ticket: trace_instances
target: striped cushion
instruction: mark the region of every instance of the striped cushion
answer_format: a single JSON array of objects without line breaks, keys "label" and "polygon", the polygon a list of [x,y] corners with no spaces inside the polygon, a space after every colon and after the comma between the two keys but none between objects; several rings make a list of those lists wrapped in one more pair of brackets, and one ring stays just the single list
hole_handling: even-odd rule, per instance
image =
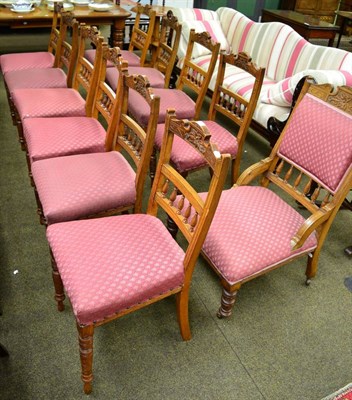
[{"label": "striped cushion", "polygon": [[260,99],[263,103],[273,104],[281,106],[290,106],[292,102],[293,93],[300,79],[305,76],[312,76],[318,84],[329,83],[339,86],[345,85],[350,86],[352,85],[352,73],[346,71],[326,70],[312,70],[308,69],[288,78],[286,78],[269,87],[268,90],[262,92]]},{"label": "striped cushion", "polygon": [[[182,33],[180,42],[179,47],[179,53],[184,55],[186,52],[190,34],[191,29],[194,29],[198,33],[205,32],[205,31],[209,33],[214,41],[220,43],[221,45],[220,49],[228,53],[231,49],[222,29],[220,21],[212,20],[208,21],[184,21],[182,24]],[[204,55],[212,53],[207,48],[198,44],[195,44],[192,54],[192,58],[197,58]]]},{"label": "striped cushion", "polygon": [[180,22],[187,21],[195,20],[202,21],[219,20],[218,14],[214,11],[205,9],[189,8],[182,8],[176,7],[172,9],[173,13],[176,16]]}]

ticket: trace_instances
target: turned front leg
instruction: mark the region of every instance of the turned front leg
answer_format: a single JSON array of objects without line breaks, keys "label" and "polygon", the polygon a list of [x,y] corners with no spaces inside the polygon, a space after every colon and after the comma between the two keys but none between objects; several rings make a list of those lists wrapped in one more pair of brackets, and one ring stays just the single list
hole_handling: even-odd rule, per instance
[{"label": "turned front leg", "polygon": [[93,354],[93,343],[94,325],[80,326],[77,322],[77,326],[79,338],[79,345],[81,365],[81,378],[84,384],[83,390],[85,394],[90,394],[92,390],[92,384],[93,376],[92,372]]}]

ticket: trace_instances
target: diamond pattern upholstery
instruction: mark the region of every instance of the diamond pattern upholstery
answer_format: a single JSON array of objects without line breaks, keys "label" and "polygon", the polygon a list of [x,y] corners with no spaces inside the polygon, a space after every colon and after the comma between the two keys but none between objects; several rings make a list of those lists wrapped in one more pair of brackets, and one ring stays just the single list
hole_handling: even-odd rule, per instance
[{"label": "diamond pattern upholstery", "polygon": [[[195,115],[195,103],[186,93],[181,90],[164,88],[156,88],[152,90],[156,96],[160,96],[160,109],[158,123],[162,123],[165,122],[167,108],[169,108],[177,110],[177,118],[182,119],[193,119]],[[128,105],[129,111],[141,125],[146,126],[149,120],[150,114],[149,108],[147,103],[143,97],[139,93],[134,90],[130,90]]]},{"label": "diamond pattern upholstery", "polygon": [[[182,173],[202,167],[206,165],[203,157],[190,145],[177,135],[174,139],[170,158],[176,169],[181,173]],[[202,121],[207,127],[211,134],[211,140],[218,145],[219,151],[223,154],[230,154],[234,158],[236,157],[238,145],[237,142],[237,138],[233,135],[230,132],[214,121],[208,120],[206,121]],[[156,147],[160,150],[164,132],[165,124],[158,124],[156,132],[155,143]]]},{"label": "diamond pattern upholstery", "polygon": [[12,93],[15,89],[24,88],[66,88],[67,86],[66,75],[62,69],[58,68],[52,68],[40,69],[34,68],[36,69],[31,69],[15,71],[9,71],[6,75],[6,84],[10,93]]},{"label": "diamond pattern upholstery", "polygon": [[55,58],[53,54],[48,52],[29,52],[27,53],[22,53],[4,54],[0,56],[0,64],[2,72],[5,76],[9,71],[14,71],[35,68],[53,68]]},{"label": "diamond pattern upholstery", "polygon": [[[137,74],[146,75],[148,79],[150,86],[154,88],[163,88],[165,83],[165,79],[163,74],[155,68],[147,67],[132,67],[128,66],[128,73],[132,75]],[[115,68],[107,68],[106,75],[106,81],[113,90],[116,91],[119,77],[119,71]]]},{"label": "diamond pattern upholstery", "polygon": [[[280,147],[279,152],[283,157],[299,165],[324,185],[334,192],[335,192],[341,179],[350,167],[352,162],[351,155],[351,148],[352,132],[350,131],[352,116],[335,108],[327,103],[307,93],[300,103],[296,111],[292,117],[290,123]],[[298,139],[296,132],[301,132]],[[314,148],[314,152],[310,151]]]},{"label": "diamond pattern upholstery", "polygon": [[303,217],[294,209],[269,189],[262,187],[240,186],[223,192],[209,231],[203,246],[203,251],[223,277],[231,284],[244,280],[259,272],[269,268],[300,253],[304,254],[313,250],[317,244],[315,235],[311,235],[300,249],[291,252],[290,240],[304,221]]},{"label": "diamond pattern upholstery", "polygon": [[[138,55],[130,51],[126,50],[120,50],[120,52],[124,60],[128,62],[128,66],[140,66],[140,59]],[[85,58],[92,64],[94,64],[95,57],[95,53],[96,53],[95,49],[87,49],[85,52]],[[113,66],[112,62],[108,61],[107,63],[107,67],[113,67]]]},{"label": "diamond pattern upholstery", "polygon": [[58,118],[28,118],[24,120],[23,127],[30,163],[43,159],[63,156],[68,155],[90,153],[99,153],[105,151],[105,138],[106,134],[105,130],[99,122],[95,118],[81,117],[60,117]]},{"label": "diamond pattern upholstery", "polygon": [[13,101],[22,120],[26,118],[41,117],[80,116],[86,116],[85,105],[85,101],[77,90],[68,88],[62,89],[53,88],[53,89],[48,88],[42,89],[30,89],[17,89],[13,91],[12,96]]},{"label": "diamond pattern upholstery", "polygon": [[50,225],[47,230],[47,237],[66,291],[70,299],[78,323],[83,325],[101,321],[117,313],[182,285],[184,278],[184,271],[183,264],[184,252],[172,238],[161,221],[154,217],[142,214],[133,214],[72,222]]},{"label": "diamond pattern upholstery", "polygon": [[58,222],[82,218],[91,215],[121,207],[133,205],[136,198],[135,173],[124,157],[118,152],[84,154],[54,158],[37,161],[32,164],[32,173],[46,220],[48,225]]}]

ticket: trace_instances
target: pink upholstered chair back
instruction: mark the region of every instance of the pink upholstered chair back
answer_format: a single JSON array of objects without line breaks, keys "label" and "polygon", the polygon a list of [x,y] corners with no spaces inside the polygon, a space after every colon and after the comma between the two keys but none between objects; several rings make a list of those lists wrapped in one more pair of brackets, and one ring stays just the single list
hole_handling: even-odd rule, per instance
[{"label": "pink upholstered chair back", "polygon": [[352,160],[352,115],[346,112],[348,107],[352,110],[352,103],[346,103],[345,92],[339,91],[334,97],[334,102],[326,102],[309,93],[305,95],[292,116],[278,151],[279,155],[305,172],[313,179],[322,186],[334,194],[351,168]]}]

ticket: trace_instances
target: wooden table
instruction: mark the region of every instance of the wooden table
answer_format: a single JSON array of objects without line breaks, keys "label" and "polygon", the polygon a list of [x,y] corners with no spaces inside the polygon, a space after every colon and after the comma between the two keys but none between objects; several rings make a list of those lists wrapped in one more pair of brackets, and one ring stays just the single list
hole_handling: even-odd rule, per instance
[{"label": "wooden table", "polygon": [[[125,24],[126,19],[130,17],[132,13],[120,6],[114,5],[113,8],[106,12],[96,12],[88,8],[88,6],[75,6],[73,12],[76,18],[80,21],[92,25],[111,25],[110,45],[123,48]],[[23,14],[12,12],[9,8],[1,7],[0,10],[0,26],[6,26],[14,29],[21,28],[32,28],[51,27],[53,12],[48,10],[46,6],[39,6],[32,12]]]},{"label": "wooden table", "polygon": [[332,47],[335,39],[336,33],[340,31],[340,27],[321,20],[317,17],[301,14],[297,12],[289,10],[271,10],[263,9],[262,14],[262,22],[281,22],[290,26],[304,38],[308,40],[313,38],[318,39],[328,39],[328,46]]},{"label": "wooden table", "polygon": [[340,29],[336,47],[339,47],[340,41],[344,31],[346,25],[348,21],[348,20],[352,20],[352,11],[336,11],[336,15],[342,18],[342,21]]}]

